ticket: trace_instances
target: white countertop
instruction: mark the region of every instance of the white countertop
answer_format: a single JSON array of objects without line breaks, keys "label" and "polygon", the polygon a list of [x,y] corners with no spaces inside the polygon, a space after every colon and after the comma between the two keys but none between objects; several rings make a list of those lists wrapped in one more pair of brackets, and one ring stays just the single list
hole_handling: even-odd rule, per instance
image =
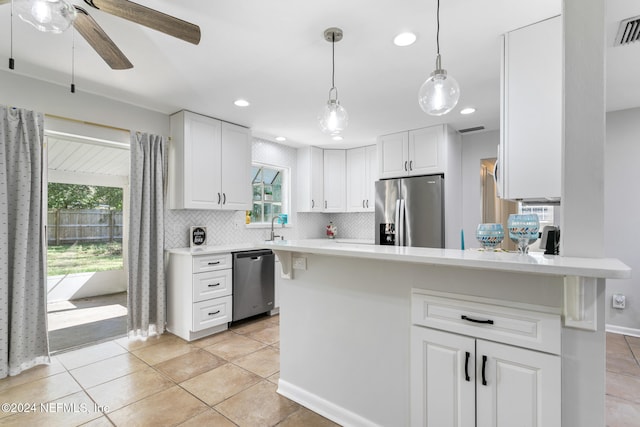
[{"label": "white countertop", "polygon": [[575,276],[617,279],[627,279],[631,277],[631,269],[619,260],[608,258],[585,258],[544,255],[540,253],[531,253],[527,255],[503,252],[491,252],[471,249],[465,250],[386,246],[353,243],[345,244],[327,239],[311,239],[268,242],[263,243],[258,247],[266,247],[276,251],[294,252],[382,260],[481,269],[565,276]]},{"label": "white countertop", "polygon": [[189,248],[181,248],[167,249],[166,252],[174,254],[191,256],[196,255],[201,255],[221,253],[226,253],[257,249],[266,248],[265,245],[250,243],[241,243],[243,244],[223,245],[210,245],[205,247]]}]

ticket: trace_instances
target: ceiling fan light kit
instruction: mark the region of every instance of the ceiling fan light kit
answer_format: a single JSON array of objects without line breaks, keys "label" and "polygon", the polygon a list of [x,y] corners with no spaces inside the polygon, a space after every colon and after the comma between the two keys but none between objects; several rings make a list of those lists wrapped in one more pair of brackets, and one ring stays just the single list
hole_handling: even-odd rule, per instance
[{"label": "ceiling fan light kit", "polygon": [[437,0],[437,45],[436,68],[431,74],[429,78],[424,82],[420,88],[418,98],[419,104],[423,111],[430,115],[439,116],[449,113],[457,104],[460,96],[460,89],[457,81],[444,70],[441,65],[441,58],[439,44],[439,33],[440,27],[439,20],[440,0]]},{"label": "ceiling fan light kit", "polygon": [[[113,69],[131,69],[133,65],[94,19],[89,14],[86,10],[65,0],[13,0],[12,5],[12,17],[14,9],[21,19],[43,32],[62,33],[72,25],[79,32],[102,59]],[[200,27],[194,24],[127,0],[84,0],[85,3],[93,8],[172,36],[195,45],[199,44],[201,37]],[[7,3],[11,0],[0,0],[0,5]],[[14,62],[10,59],[10,68],[13,69]]]},{"label": "ceiling fan light kit", "polygon": [[332,86],[329,92],[329,99],[323,108],[318,118],[320,127],[323,132],[333,136],[340,135],[348,125],[348,115],[346,109],[339,104],[338,97],[338,92],[335,86],[335,43],[343,39],[343,33],[341,29],[337,28],[330,28],[324,31],[324,40],[332,43]]},{"label": "ceiling fan light kit", "polygon": [[18,15],[23,21],[28,23],[38,30],[44,32],[49,32],[58,34],[63,32],[71,26],[76,16],[76,9],[72,4],[65,0],[15,0],[14,7]]}]

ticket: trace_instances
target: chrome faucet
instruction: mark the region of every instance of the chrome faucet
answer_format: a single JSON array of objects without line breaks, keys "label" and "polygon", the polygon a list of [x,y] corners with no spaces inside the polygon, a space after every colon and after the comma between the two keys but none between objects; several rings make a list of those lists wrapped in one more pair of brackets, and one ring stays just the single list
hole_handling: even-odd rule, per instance
[{"label": "chrome faucet", "polygon": [[[271,222],[270,241],[274,241],[276,237],[280,237],[282,241],[283,240],[283,236],[281,235],[276,235],[274,229],[274,222],[275,220],[280,218],[280,215],[277,215],[272,218]],[[282,223],[282,227],[284,228],[284,223]]]}]

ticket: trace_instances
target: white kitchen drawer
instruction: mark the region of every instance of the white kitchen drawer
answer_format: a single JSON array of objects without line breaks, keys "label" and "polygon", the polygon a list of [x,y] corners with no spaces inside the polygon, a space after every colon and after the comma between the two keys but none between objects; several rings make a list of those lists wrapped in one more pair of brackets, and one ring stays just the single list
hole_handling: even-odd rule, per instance
[{"label": "white kitchen drawer", "polygon": [[561,320],[559,315],[523,309],[435,296],[413,292],[412,297],[412,322],[416,325],[425,326],[475,337],[556,354],[560,354],[561,346]]},{"label": "white kitchen drawer", "polygon": [[225,269],[199,273],[193,275],[193,302],[197,302],[229,295],[232,294],[232,269]]},{"label": "white kitchen drawer", "polygon": [[200,331],[215,326],[221,325],[232,321],[232,297],[230,296],[223,297],[199,302],[193,304],[193,331]]},{"label": "white kitchen drawer", "polygon": [[232,268],[232,258],[230,252],[225,254],[215,254],[201,255],[193,256],[193,273],[197,273],[216,270],[227,269]]}]

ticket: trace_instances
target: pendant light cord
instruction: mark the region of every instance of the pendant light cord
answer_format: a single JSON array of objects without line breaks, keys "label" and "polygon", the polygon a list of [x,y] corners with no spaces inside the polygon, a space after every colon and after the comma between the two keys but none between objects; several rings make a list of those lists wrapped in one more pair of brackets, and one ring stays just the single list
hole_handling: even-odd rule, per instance
[{"label": "pendant light cord", "polygon": [[440,52],[439,38],[440,24],[440,0],[437,0],[437,32],[436,36],[437,44],[437,53],[439,56]]},{"label": "pendant light cord", "polygon": [[13,49],[13,30],[14,6],[14,2],[15,1],[11,0],[11,5],[10,26],[10,52],[9,65],[9,69],[13,70],[15,65],[14,66]]},{"label": "pendant light cord", "polygon": [[73,27],[72,30],[72,46],[71,67],[71,82],[70,89],[71,93],[75,93],[75,27]]}]

